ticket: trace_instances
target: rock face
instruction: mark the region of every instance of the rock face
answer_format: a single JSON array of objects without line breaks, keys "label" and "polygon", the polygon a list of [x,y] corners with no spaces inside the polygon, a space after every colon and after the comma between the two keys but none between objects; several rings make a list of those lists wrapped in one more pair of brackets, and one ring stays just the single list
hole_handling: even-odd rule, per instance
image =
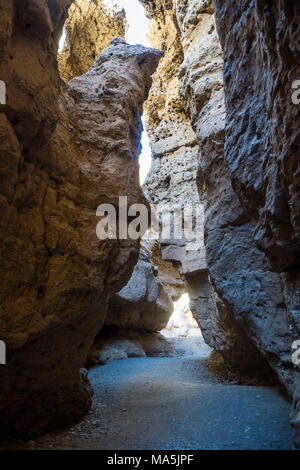
[{"label": "rock face", "polygon": [[59,72],[62,78],[67,82],[73,78],[81,75],[87,72],[92,66],[97,58],[108,46],[111,39],[125,36],[126,23],[124,10],[118,11],[113,5],[110,11],[102,0],[75,0],[68,11],[68,18],[64,26],[65,42],[63,48],[58,55]]},{"label": "rock face", "polygon": [[[223,56],[215,24],[213,5],[211,1],[182,0],[145,2],[149,13],[160,26],[164,16],[172,17],[181,45],[181,61],[178,86],[180,102],[184,104],[185,114],[190,120],[199,142],[197,184],[200,198],[205,204],[205,240],[206,256],[198,270],[188,274],[188,286],[192,300],[191,307],[209,345],[218,350],[233,368],[268,376],[271,366],[294,399],[292,424],[295,430],[295,443],[299,448],[299,389],[299,371],[291,361],[291,347],[294,340],[299,338],[299,187],[297,180],[299,169],[299,108],[291,102],[292,83],[300,77],[299,65],[299,6],[294,2],[287,3],[275,2],[270,7],[260,2],[244,1],[237,6],[231,1],[215,1],[218,30],[225,56],[225,66],[223,71]],[[158,180],[156,193],[164,197],[166,184]],[[151,134],[151,122],[150,118],[150,135],[154,142],[154,155],[156,134]],[[178,249],[175,258],[182,264]],[[225,101],[223,87],[223,73],[225,81]],[[161,168],[165,153],[159,161]],[[164,180],[169,183],[172,176]],[[170,129],[173,134],[172,119]]]},{"label": "rock face", "polygon": [[110,298],[108,311],[104,326],[123,330],[147,332],[153,332],[162,330],[168,322],[173,310],[173,304],[162,284],[155,275],[154,269],[149,255],[145,250],[141,248],[138,262],[135,267],[131,278],[127,285],[119,292]]},{"label": "rock face", "polygon": [[[177,203],[183,205],[198,199],[196,182],[197,162],[197,138],[191,126],[190,121],[185,112],[184,105],[179,95],[178,69],[183,59],[183,53],[175,13],[172,7],[172,2],[149,2],[145,0],[140,3],[144,4],[149,15],[153,19],[150,36],[151,44],[156,47],[164,50],[164,56],[153,78],[153,84],[146,105],[146,114],[147,128],[151,143],[153,163],[150,173],[144,185],[144,190],[150,201],[155,204],[172,204],[175,197]],[[190,195],[194,189],[194,195]]]},{"label": "rock face", "polygon": [[88,367],[100,364],[102,365],[106,364],[110,362],[122,360],[135,357],[147,357],[141,345],[137,340],[121,338],[100,338],[96,339],[90,351],[86,362],[86,366]]},{"label": "rock face", "polygon": [[[226,132],[225,137],[225,159],[228,179],[231,184],[232,201],[226,212],[236,210],[236,216],[228,226],[219,230],[218,239],[211,240],[208,256],[218,290],[232,305],[236,315],[247,325],[254,340],[294,396],[292,424],[295,432],[296,447],[300,447],[300,383],[299,372],[291,362],[291,347],[293,340],[300,337],[299,287],[300,283],[300,255],[299,152],[300,107],[291,100],[293,82],[300,77],[300,54],[299,41],[300,7],[297,2],[273,2],[269,4],[246,1],[233,9],[231,0],[215,2],[218,29],[225,57]],[[226,280],[221,274],[220,262],[224,263],[229,255],[231,259],[230,273]],[[239,283],[232,289],[231,283],[239,273]],[[222,257],[216,249],[216,241],[222,244]]]},{"label": "rock face", "polygon": [[[204,238],[203,202],[199,195],[197,187],[197,162],[198,146],[197,137],[192,128],[191,121],[185,109],[185,103],[180,93],[180,71],[184,57],[181,34],[177,18],[176,8],[172,1],[154,1],[140,0],[146,9],[148,15],[152,20],[150,39],[153,47],[158,47],[164,50],[164,56],[153,78],[153,84],[145,107],[147,127],[151,143],[153,160],[152,167],[143,187],[144,193],[151,204],[164,206],[170,210],[177,206],[184,208],[188,206],[198,208],[200,215],[200,234],[197,248],[190,249],[188,241],[184,238],[179,240],[173,234],[168,238],[160,240],[160,250],[162,262],[167,263],[173,263],[173,269],[178,269],[183,280],[189,284],[189,279],[200,272],[206,272],[207,286],[209,286],[205,257]],[[156,257],[154,252],[152,256],[153,262]],[[206,293],[210,291],[206,287]]]},{"label": "rock face", "polygon": [[[201,200],[205,201],[205,249],[202,255],[202,270],[189,275],[189,291],[191,299],[191,308],[200,325],[206,342],[222,355],[228,364],[241,375],[270,375],[270,369],[249,336],[246,329],[238,322],[231,308],[216,291],[209,260],[210,239],[214,249],[220,248],[219,241],[214,239],[215,229],[218,218],[223,217],[224,210],[222,200],[232,198],[228,186],[224,184],[226,169],[222,163],[224,152],[224,137],[225,115],[223,84],[223,57],[216,29],[212,2],[180,2],[176,3],[178,24],[181,32],[181,39],[184,52],[184,58],[179,71],[181,95],[198,138],[199,148],[198,190]],[[224,271],[225,264],[220,263]],[[224,224],[224,217],[219,222]]]},{"label": "rock face", "polygon": [[[14,2],[8,0],[1,3],[1,23],[0,27],[1,41],[0,51],[1,69],[1,79],[6,83],[7,103],[5,110],[6,117],[13,126],[16,135],[22,147],[26,150],[35,144],[39,146],[47,141],[55,127],[58,116],[57,98],[60,92],[60,80],[56,64],[56,53],[59,35],[69,7],[72,0],[57,0],[51,1],[39,0]],[[8,187],[5,190],[9,192],[15,181],[1,182]],[[2,181],[6,180],[4,173]],[[12,144],[13,138],[9,140]],[[11,173],[15,172],[11,168]]]},{"label": "rock face", "polygon": [[184,280],[182,278],[177,267],[172,263],[174,262],[163,259],[162,252],[162,248],[161,244],[158,240],[154,240],[149,238],[149,232],[143,237],[143,241],[146,245],[148,253],[149,252],[152,265],[155,271],[157,277],[170,298],[174,301],[178,300],[186,291]]},{"label": "rock face", "polygon": [[[201,237],[198,249],[189,250],[185,240],[164,239],[160,241],[161,258],[166,262],[172,262],[178,269],[189,293],[191,309],[201,328],[206,342],[223,356],[237,372],[249,375],[251,369],[256,375],[258,370],[262,372],[269,368],[234,317],[233,313],[218,296],[211,282],[204,243],[204,219],[203,206],[207,199],[203,176],[199,173],[197,179],[199,147],[197,137],[203,150],[203,140],[200,132],[209,134],[211,138],[206,150],[212,152],[214,148],[212,140],[220,143],[220,152],[223,157],[225,115],[223,93],[223,57],[215,25],[213,9],[211,2],[166,2],[157,2],[144,2],[149,15],[153,21],[151,38],[153,46],[165,48],[165,54],[154,77],[152,88],[146,104],[148,132],[151,140],[153,156],[153,165],[143,188],[148,200],[155,204],[163,204],[170,206],[176,204],[183,206],[191,205],[199,207]],[[193,125],[197,135],[192,129]]]},{"label": "rock face", "polygon": [[[289,18],[297,18],[296,12],[275,10],[262,12],[254,3],[247,2],[234,9],[231,1],[215,2],[220,35],[225,55],[224,71],[226,104],[225,109],[222,86],[222,55],[215,29],[211,2],[180,2],[176,3],[178,24],[182,32],[184,60],[180,70],[180,89],[187,106],[199,143],[199,189],[205,200],[205,240],[207,264],[213,288],[216,292],[216,309],[209,303],[206,310],[201,303],[195,308],[199,313],[198,318],[206,339],[235,369],[252,370],[264,374],[268,373],[266,362],[272,367],[291,395],[297,396],[298,373],[291,361],[291,344],[299,335],[295,305],[297,269],[290,273],[289,296],[287,292],[286,274],[278,274],[278,265],[270,263],[270,251],[264,248],[259,238],[259,220],[266,204],[280,222],[281,216],[289,218],[288,212],[283,216],[282,194],[287,190],[280,190],[277,165],[281,166],[274,121],[269,119],[269,130],[265,126],[269,115],[280,112],[275,91],[278,83],[285,83],[282,93],[290,100],[285,71],[293,70],[297,62],[292,38],[283,40],[288,46],[287,60],[281,57],[280,38],[271,37],[274,31],[287,31],[291,34],[294,26],[288,27]],[[286,133],[292,140],[295,136],[295,109],[284,116]],[[274,69],[269,69],[269,80],[265,80],[265,63],[268,56],[273,58],[274,43],[279,44]],[[294,155],[286,145],[284,153],[286,160],[292,165]],[[201,285],[201,277],[195,276],[196,293]],[[275,231],[274,220],[269,215],[263,218],[269,221]],[[299,421],[295,417],[292,423],[296,429]],[[295,398],[294,409],[298,406]],[[277,195],[281,201],[275,202]]]},{"label": "rock face", "polygon": [[96,235],[96,207],[103,203],[118,204],[118,197],[125,194],[130,204],[145,201],[139,185],[137,160],[140,142],[142,104],[151,86],[151,77],[161,56],[161,52],[139,46],[129,46],[122,40],[115,40],[87,74],[74,80],[62,90],[56,60],[57,45],[70,1],[25,0],[14,4],[14,9],[1,7],[1,48],[0,76],[7,86],[7,106],[1,106],[0,126],[1,184],[0,188],[1,238],[0,338],[7,344],[7,364],[0,367],[0,433],[30,435],[56,428],[78,418],[90,407],[92,391],[82,367],[91,344],[106,315],[107,296],[120,290],[128,281],[138,257],[139,241],[99,240]]}]

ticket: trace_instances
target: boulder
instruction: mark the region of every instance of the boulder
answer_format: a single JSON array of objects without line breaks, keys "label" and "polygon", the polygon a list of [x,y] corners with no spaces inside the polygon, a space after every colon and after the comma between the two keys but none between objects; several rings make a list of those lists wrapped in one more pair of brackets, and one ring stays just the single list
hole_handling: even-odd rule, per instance
[{"label": "boulder", "polygon": [[159,331],[163,329],[168,322],[173,310],[173,304],[159,279],[156,276],[148,253],[143,249],[141,249],[138,262],[128,283],[121,291],[111,297],[109,301],[108,313],[105,322],[105,327],[109,327],[114,328],[131,331]]}]

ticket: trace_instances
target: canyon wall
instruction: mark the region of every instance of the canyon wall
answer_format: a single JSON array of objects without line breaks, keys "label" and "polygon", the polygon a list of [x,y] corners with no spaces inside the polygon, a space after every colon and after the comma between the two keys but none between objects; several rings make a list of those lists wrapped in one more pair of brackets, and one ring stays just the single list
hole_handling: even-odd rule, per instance
[{"label": "canyon wall", "polygon": [[69,424],[90,408],[92,392],[83,365],[92,341],[104,321],[108,296],[120,290],[129,280],[139,254],[139,240],[99,240],[96,235],[96,208],[103,203],[110,203],[117,207],[119,196],[127,195],[129,204],[146,202],[139,186],[138,163],[140,144],[142,106],[151,85],[151,77],[161,57],[161,52],[139,46],[129,46],[122,40],[114,40],[88,73],[63,86],[59,76],[56,58],[58,43],[71,1],[18,0],[1,5],[1,24],[0,79],[6,82],[8,104],[0,106],[0,153],[1,157],[0,210],[1,215],[0,232],[1,243],[0,262],[1,281],[0,294],[0,338],[7,344],[7,363],[0,368],[0,435],[20,434],[26,437]]},{"label": "canyon wall", "polygon": [[[226,107],[225,150],[224,157],[226,164],[227,178],[231,184],[232,203],[227,206],[232,214],[235,207],[240,213],[238,224],[236,218],[226,227],[218,229],[217,239],[210,241],[208,248],[208,259],[218,291],[232,305],[236,316],[246,324],[254,340],[294,397],[292,423],[295,433],[295,445],[300,448],[300,377],[299,368],[291,363],[291,349],[293,340],[300,338],[300,311],[299,307],[300,283],[300,222],[299,149],[300,107],[292,101],[293,82],[300,77],[300,50],[299,43],[300,21],[300,5],[297,1],[286,2],[276,1],[272,2],[246,1],[234,6],[232,1],[214,0],[219,35],[224,51],[224,78]],[[230,255],[230,278],[224,279],[220,263],[224,263]],[[216,248],[218,240],[222,249],[222,253]],[[235,278],[237,285],[231,285]]]},{"label": "canyon wall", "polygon": [[[0,27],[0,79],[6,82],[7,105],[0,105],[0,275],[0,339],[7,343],[7,364],[0,367],[0,433],[30,436],[65,425],[81,416],[91,405],[92,392],[83,365],[93,340],[106,319],[108,298],[112,299],[106,325],[117,325],[121,316],[134,329],[142,321],[151,329],[163,324],[170,313],[167,296],[160,302],[161,288],[167,290],[170,298],[176,299],[184,289],[178,271],[189,289],[192,310],[209,345],[219,352],[234,370],[264,377],[271,375],[271,367],[294,400],[292,420],[296,447],[300,447],[300,387],[299,368],[291,362],[292,343],[300,337],[299,291],[300,287],[299,242],[299,107],[291,99],[293,81],[300,79],[299,56],[299,7],[295,2],[275,2],[218,0],[207,0],[140,0],[152,21],[151,43],[165,52],[156,74],[146,107],[146,118],[153,151],[153,166],[143,189],[149,203],[185,206],[191,204],[204,208],[200,245],[188,251],[186,240],[165,239],[159,244],[146,242],[154,268],[150,265],[148,255],[141,252],[139,262],[133,271],[139,255],[139,240],[99,240],[96,235],[96,208],[104,202],[117,206],[119,196],[128,196],[128,204],[147,202],[139,186],[137,158],[140,150],[141,114],[161,52],[139,46],[129,46],[121,39],[115,39],[88,70],[113,35],[123,35],[125,26],[123,13],[105,12],[98,17],[102,3],[76,1],[70,9],[73,0],[4,0],[1,4]],[[66,47],[59,59],[61,74],[68,84],[62,83],[57,65],[57,49],[68,10],[72,13],[68,22]],[[85,34],[79,34],[85,19]],[[154,321],[153,312],[162,305]]]},{"label": "canyon wall", "polygon": [[74,0],[68,12],[68,17],[65,23],[64,30],[65,39],[63,47],[58,56],[59,71],[62,78],[67,82],[73,78],[81,75],[87,72],[92,66],[97,58],[108,46],[111,39],[125,36],[126,22],[124,10],[118,11],[116,7],[108,9],[105,3],[101,0]]},{"label": "canyon wall", "polygon": [[[204,219],[203,208],[207,201],[206,186],[203,176],[198,170],[198,154],[203,152],[203,134],[210,135],[206,144],[211,156],[215,149],[223,156],[225,116],[223,86],[223,57],[215,25],[212,3],[191,1],[164,2],[160,1],[150,2],[142,1],[152,22],[150,39],[153,46],[164,49],[165,53],[153,78],[153,84],[145,106],[147,126],[152,148],[153,160],[152,167],[143,189],[149,201],[154,204],[163,204],[171,208],[175,205],[185,206],[192,205],[199,208],[200,230],[197,249],[190,249],[186,240],[160,239],[161,256],[164,261],[171,261],[180,273],[190,297],[190,306],[194,316],[199,324],[206,342],[223,356],[227,363],[245,379],[250,376],[270,375],[270,369],[243,327],[237,321],[232,311],[219,297],[211,281],[204,243]],[[217,167],[212,170],[221,173],[222,169]],[[219,197],[219,192],[213,195]]]},{"label": "canyon wall", "polygon": [[[164,137],[151,98],[156,93],[159,113],[166,114],[164,129],[169,129],[168,142],[179,138],[181,128],[174,126],[169,104],[158,97],[167,83],[176,82],[176,94],[184,120],[189,120],[197,137],[198,176],[184,183],[185,172],[178,178],[189,198],[194,196],[196,182],[200,200],[205,206],[204,228],[205,240],[205,255],[198,252],[202,259],[202,269],[186,277],[191,297],[191,307],[209,345],[222,354],[228,364],[235,370],[255,376],[272,377],[271,367],[294,400],[292,424],[295,431],[295,445],[299,447],[299,369],[291,362],[292,344],[299,336],[299,185],[297,181],[299,170],[299,107],[291,103],[292,83],[300,77],[299,65],[299,8],[295,2],[274,2],[274,6],[268,6],[263,2],[244,1],[237,5],[231,1],[215,1],[218,33],[216,29],[213,2],[208,0],[142,1],[159,32],[157,38],[163,38],[161,48],[168,49],[168,35],[172,33],[172,44],[179,39],[180,61],[172,70],[176,77],[164,75],[164,59],[160,65],[160,76],[154,80],[150,101],[146,104],[148,127],[153,146],[154,164],[146,185],[147,193],[163,199],[169,188],[169,201],[178,193],[169,185],[177,171],[175,164],[165,165],[167,154],[166,147],[155,147]],[[183,150],[181,159],[190,162],[189,151]],[[220,38],[225,57],[224,66]],[[165,18],[172,18],[172,27]],[[164,76],[164,84],[160,84],[159,79]],[[168,115],[172,121],[167,125]],[[186,134],[182,133],[183,143]]]},{"label": "canyon wall", "polygon": [[[119,11],[113,6],[108,10],[106,6],[102,0],[93,1],[75,0],[69,9],[65,29],[66,35],[64,49],[58,55],[59,73],[65,81],[87,72],[94,60],[107,46],[110,40],[115,37],[124,37],[126,25],[125,11]],[[157,279],[154,267],[151,263],[147,248],[144,244],[146,251],[142,250],[139,256],[139,260],[128,283],[121,291],[110,298],[108,306],[108,311],[104,326],[110,329],[126,331],[158,331],[164,328],[171,315],[173,307],[172,302],[167,292],[169,286]]]},{"label": "canyon wall", "polygon": [[[271,371],[248,331],[247,325],[239,322],[233,310],[216,286],[210,259],[210,249],[217,250],[223,277],[230,271],[230,266],[221,261],[220,253],[223,249],[216,235],[216,227],[225,225],[240,216],[233,206],[227,212],[225,202],[232,202],[230,181],[226,180],[226,167],[223,163],[224,147],[225,110],[223,84],[223,56],[216,28],[212,3],[208,1],[198,2],[194,1],[186,2],[177,1],[176,6],[177,16],[184,53],[184,60],[179,70],[180,84],[180,92],[198,139],[199,146],[198,159],[198,191],[205,203],[205,241],[206,263],[209,274],[210,284],[207,283],[205,274],[194,276],[190,283],[193,309],[203,331],[204,336],[209,345],[221,354],[231,368],[243,378],[264,377],[273,376]],[[211,292],[206,297],[209,301],[203,301],[204,286]]]}]

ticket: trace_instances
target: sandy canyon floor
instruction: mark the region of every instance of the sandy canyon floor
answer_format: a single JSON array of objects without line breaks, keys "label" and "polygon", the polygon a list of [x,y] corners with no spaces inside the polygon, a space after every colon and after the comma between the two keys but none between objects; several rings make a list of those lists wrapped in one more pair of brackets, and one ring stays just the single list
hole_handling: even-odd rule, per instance
[{"label": "sandy canyon floor", "polygon": [[289,421],[290,405],[279,388],[273,387],[244,386],[221,383],[210,370],[207,365],[207,351],[204,346],[198,355],[178,357],[151,357],[120,360],[92,368],[88,374],[95,391],[93,409],[81,422],[67,429],[24,444],[18,444],[13,448],[30,449],[69,449],[144,450],[245,449],[292,449],[292,438]]}]

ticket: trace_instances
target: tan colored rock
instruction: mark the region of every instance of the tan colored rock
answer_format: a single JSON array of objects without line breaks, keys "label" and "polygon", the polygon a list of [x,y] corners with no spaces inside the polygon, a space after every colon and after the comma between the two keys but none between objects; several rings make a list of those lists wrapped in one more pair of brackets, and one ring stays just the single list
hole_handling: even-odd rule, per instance
[{"label": "tan colored rock", "polygon": [[58,40],[71,0],[55,0],[50,2],[50,10],[45,0],[22,0],[13,8],[13,1],[1,3],[1,23],[0,27],[1,41],[0,58],[1,62],[0,67],[1,78],[6,84],[7,104],[4,109],[7,117],[13,125],[14,130],[24,149],[26,150],[33,145],[37,147],[45,143],[53,131],[58,117],[57,100],[60,90],[60,80],[56,63],[56,53],[58,45]]},{"label": "tan colored rock", "polygon": [[103,202],[117,205],[119,196],[127,194],[129,204],[145,201],[139,186],[138,163],[142,105],[151,85],[151,77],[161,56],[161,52],[139,46],[129,46],[122,40],[115,40],[87,74],[74,80],[62,89],[56,62],[57,43],[70,2],[48,2],[36,0],[22,3],[15,13],[11,37],[0,63],[0,75],[7,81],[7,106],[1,107],[0,132],[1,179],[0,212],[0,261],[1,282],[0,291],[0,338],[7,344],[7,364],[0,369],[0,434],[33,435],[65,425],[78,418],[90,408],[92,392],[85,372],[82,368],[92,342],[103,322],[106,312],[107,296],[121,289],[129,279],[138,255],[139,241],[99,240],[96,235],[96,207]]},{"label": "tan colored rock", "polygon": [[[184,57],[181,34],[177,19],[174,1],[154,1],[140,0],[152,21],[150,40],[152,45],[163,49],[165,53],[153,78],[153,85],[148,99],[145,106],[147,128],[151,143],[153,161],[151,169],[143,187],[145,195],[152,204],[162,204],[171,209],[175,206],[185,207],[189,205],[198,206],[202,209],[204,201],[200,199],[197,186],[197,165],[198,143],[185,107],[185,103],[180,92],[180,71]],[[157,245],[153,244],[153,249],[160,252],[161,261],[156,262],[157,266],[167,263],[158,275],[167,279],[167,270],[171,273],[174,269],[179,271],[184,282],[188,281],[188,276],[203,270],[207,271],[204,246],[204,222],[203,220],[199,248],[191,251],[187,249],[187,240],[176,240],[172,233],[170,239],[160,240],[159,251]],[[184,292],[185,286],[183,285],[179,294]],[[151,256],[155,264],[155,253]]]},{"label": "tan colored rock", "polygon": [[158,240],[153,240],[149,239],[149,232],[143,239],[143,243],[145,244],[150,255],[151,262],[154,269],[157,277],[159,281],[163,286],[164,290],[168,293],[169,297],[174,301],[178,300],[185,292],[186,290],[184,281],[180,275],[178,268],[171,262],[173,261],[164,260],[162,256],[162,249],[161,245]]},{"label": "tan colored rock", "polygon": [[116,38],[124,38],[126,26],[125,14],[124,10],[118,11],[115,6],[109,10],[102,0],[75,0],[69,9],[68,14],[68,18],[64,26],[65,40],[63,48],[58,54],[58,61],[60,76],[67,82],[73,78],[81,75],[87,72],[92,66],[97,58],[108,46],[111,39]]},{"label": "tan colored rock", "polygon": [[142,0],[141,2],[145,7],[152,21],[150,40],[153,46],[164,50],[164,55],[153,78],[153,84],[145,107],[147,127],[151,143],[153,163],[150,173],[144,185],[145,192],[150,201],[155,204],[163,202],[167,204],[173,202],[175,197],[177,202],[184,204],[193,199],[187,190],[188,187],[195,190],[195,198],[197,197],[196,184],[197,154],[197,141],[189,120],[185,112],[184,105],[179,95],[179,88],[178,71],[183,59],[183,52],[174,9],[171,1],[162,1],[150,2]]}]

